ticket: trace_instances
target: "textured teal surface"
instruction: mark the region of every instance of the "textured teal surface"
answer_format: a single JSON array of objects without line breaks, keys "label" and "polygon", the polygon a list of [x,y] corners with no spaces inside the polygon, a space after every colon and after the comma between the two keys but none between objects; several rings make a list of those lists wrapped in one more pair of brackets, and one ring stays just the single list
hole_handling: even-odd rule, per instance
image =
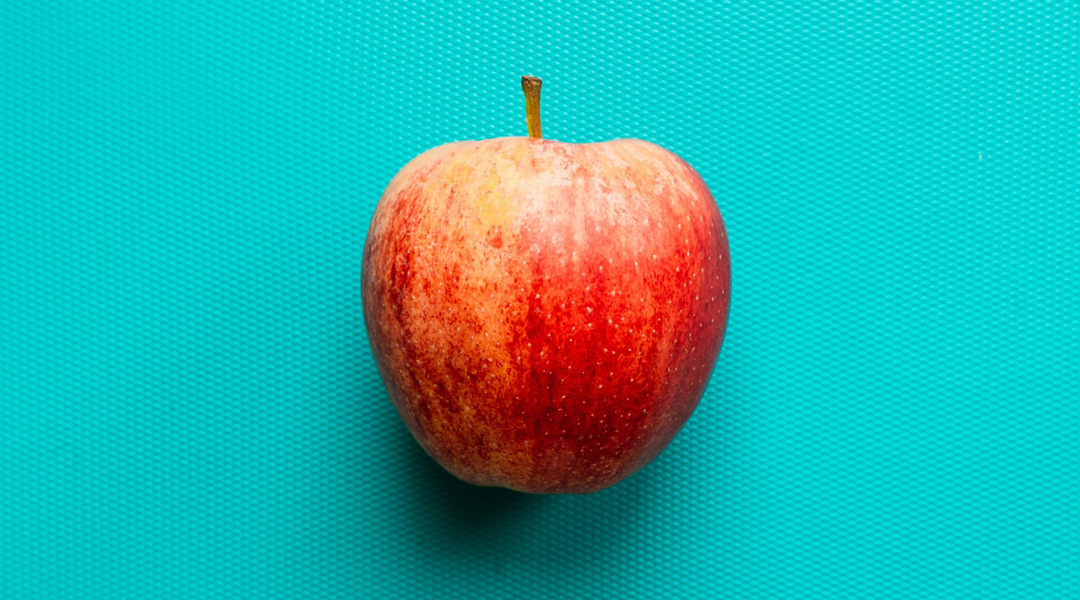
[{"label": "textured teal surface", "polygon": [[[0,598],[575,598],[1080,598],[1080,4],[1075,2],[841,3],[497,3],[36,1],[0,4]],[[655,463],[615,488],[588,497],[537,497],[469,487],[444,474],[411,440],[380,384],[364,335],[358,284],[364,235],[381,191],[398,169],[419,152],[451,140],[525,134],[519,75],[544,77],[544,134],[568,142],[639,136],[686,157],[712,188],[729,227],[734,289],[728,337],[706,397],[679,437]]]}]

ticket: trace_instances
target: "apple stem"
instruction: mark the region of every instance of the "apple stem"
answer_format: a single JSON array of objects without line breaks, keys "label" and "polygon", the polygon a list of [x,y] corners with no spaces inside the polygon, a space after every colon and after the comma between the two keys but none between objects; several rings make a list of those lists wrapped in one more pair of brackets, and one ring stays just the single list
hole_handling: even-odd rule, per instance
[{"label": "apple stem", "polygon": [[521,81],[526,100],[526,120],[528,128],[529,137],[536,138],[542,138],[540,115],[540,93],[542,82],[540,78],[531,76],[523,76]]}]

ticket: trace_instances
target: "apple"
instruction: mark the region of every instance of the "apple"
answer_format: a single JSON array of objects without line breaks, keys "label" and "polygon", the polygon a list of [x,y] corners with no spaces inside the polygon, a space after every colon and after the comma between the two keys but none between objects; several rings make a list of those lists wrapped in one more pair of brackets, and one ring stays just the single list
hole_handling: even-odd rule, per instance
[{"label": "apple", "polygon": [[689,164],[660,146],[633,138],[581,145],[542,139],[539,120],[539,79],[523,77],[530,136],[449,143],[430,150],[413,159],[394,177],[379,201],[366,238],[362,267],[362,293],[365,323],[375,361],[393,403],[415,439],[444,468],[465,482],[535,493],[590,493],[613,485],[652,461],[670,442],[702,398],[723,342],[730,297],[730,266],[725,226],[710,190]]}]

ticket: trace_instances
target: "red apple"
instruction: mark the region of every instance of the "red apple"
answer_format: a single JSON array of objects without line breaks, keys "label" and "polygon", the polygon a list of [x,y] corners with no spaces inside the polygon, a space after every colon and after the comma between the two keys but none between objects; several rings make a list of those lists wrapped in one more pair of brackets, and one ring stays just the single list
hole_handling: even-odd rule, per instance
[{"label": "red apple", "polygon": [[652,143],[630,139],[590,144],[559,143],[539,137],[538,80],[525,79],[531,136],[451,143],[429,150],[406,165],[385,189],[370,225],[363,258],[362,291],[366,327],[377,366],[391,398],[412,435],[439,464],[465,482],[537,493],[588,493],[611,486],[650,462],[667,446],[700,401],[719,353],[727,320],[730,292],[730,267],[725,229],[718,207],[701,177],[680,157]]}]

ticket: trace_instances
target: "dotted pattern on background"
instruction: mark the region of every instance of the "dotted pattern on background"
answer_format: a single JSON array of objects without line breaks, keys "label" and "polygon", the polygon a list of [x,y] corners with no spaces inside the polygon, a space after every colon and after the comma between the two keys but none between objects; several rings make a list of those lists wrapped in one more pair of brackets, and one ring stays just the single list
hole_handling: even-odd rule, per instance
[{"label": "dotted pattern on background", "polygon": [[[247,2],[94,0],[80,3],[44,0],[0,6],[0,597],[7,598],[640,598],[1076,598],[1080,587],[1080,8],[1077,3],[785,3]],[[442,472],[410,439],[381,387],[364,335],[358,282],[364,234],[383,186],[415,154],[444,142],[526,133],[518,78],[526,72],[545,78],[544,131],[549,138],[580,142],[639,136],[686,157],[710,184],[728,223],[735,289],[728,338],[703,403],[671,447],[652,466],[612,489],[587,497],[538,497],[465,486]]]}]

